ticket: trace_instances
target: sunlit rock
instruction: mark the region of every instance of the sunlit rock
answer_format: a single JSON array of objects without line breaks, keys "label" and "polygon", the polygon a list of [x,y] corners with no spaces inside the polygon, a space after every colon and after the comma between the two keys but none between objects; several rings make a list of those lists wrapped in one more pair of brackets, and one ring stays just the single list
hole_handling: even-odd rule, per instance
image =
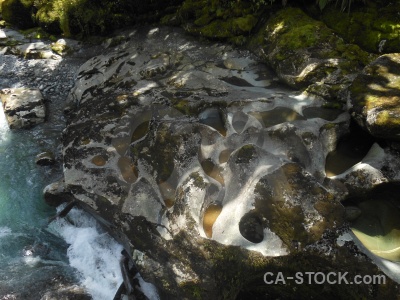
[{"label": "sunlit rock", "polygon": [[[216,45],[206,46],[172,28],[143,28],[126,34],[128,40],[89,60],[80,68],[76,83],[69,96],[68,124],[63,133],[63,163],[66,190],[76,198],[92,207],[97,213],[125,234],[135,250],[135,259],[142,275],[159,288],[162,296],[179,299],[193,298],[193,289],[214,298],[236,298],[242,286],[238,287],[236,279],[245,282],[250,280],[243,270],[258,272],[278,260],[285,265],[299,255],[304,259],[310,255],[327,264],[325,255],[336,264],[352,255],[336,247],[336,236],[344,225],[345,212],[340,202],[349,191],[339,178],[326,179],[325,166],[326,158],[336,147],[341,137],[347,133],[350,117],[347,112],[324,107],[319,100],[302,96],[296,92],[268,86],[274,79],[273,72],[256,60],[252,55]],[[339,255],[333,261],[331,255]]]},{"label": "sunlit rock", "polygon": [[399,87],[400,77],[400,54],[394,53],[381,56],[370,64],[364,68],[363,72],[356,77],[349,89],[349,97],[350,111],[353,117],[357,122],[361,126],[373,136],[379,138],[394,140],[400,140],[400,111],[399,107],[400,99],[400,91]]},{"label": "sunlit rock", "polygon": [[336,102],[345,102],[345,94],[340,92],[349,85],[360,68],[370,62],[371,58],[368,53],[360,49],[357,45],[347,44],[323,23],[310,17],[299,8],[288,7],[280,10],[271,17],[257,35],[250,41],[250,47],[262,57],[266,59],[276,72],[279,78],[290,86],[301,89],[306,89],[306,94],[313,96],[322,97],[326,100]]},{"label": "sunlit rock", "polygon": [[38,89],[20,88],[15,88],[11,89],[5,89],[1,90],[0,95],[3,107],[10,129],[29,128],[45,121],[46,114],[46,110],[43,97],[41,93]]}]

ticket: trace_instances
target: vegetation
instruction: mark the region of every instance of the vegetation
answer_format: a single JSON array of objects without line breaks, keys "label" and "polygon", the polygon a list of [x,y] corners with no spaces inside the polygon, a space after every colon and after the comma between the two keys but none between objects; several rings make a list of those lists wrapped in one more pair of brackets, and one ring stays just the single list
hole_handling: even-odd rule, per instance
[{"label": "vegetation", "polygon": [[181,0],[156,1],[104,0],[93,1],[89,0],[0,0],[3,17],[6,21],[20,28],[25,29],[38,25],[47,31],[54,34],[62,34],[66,36],[84,36],[96,34],[107,34],[118,28],[121,28],[133,24],[139,20],[156,21],[170,8],[180,4]]},{"label": "vegetation", "polygon": [[8,22],[17,26],[23,29],[29,28],[34,26],[34,19],[33,0],[4,0],[1,3],[2,10],[1,8],[3,18]]},{"label": "vegetation", "polygon": [[[218,36],[225,37],[229,36],[231,31],[236,32],[235,36],[239,36],[239,40],[243,40],[243,36],[254,28],[257,22],[257,17],[261,15],[264,10],[274,5],[287,5],[287,0],[204,0],[199,1],[185,0],[152,1],[126,0],[100,0],[96,1],[88,0],[0,0],[0,9],[6,21],[22,29],[30,28],[38,25],[52,34],[62,34],[66,36],[84,36],[96,34],[107,34],[118,28],[133,24],[139,21],[151,22],[156,21],[166,14],[176,12],[178,5],[182,4],[179,14],[181,18],[196,18],[196,24],[206,27],[203,31],[206,36],[211,35],[210,31],[215,32],[219,28]],[[364,0],[342,0],[340,9],[350,8],[352,1],[366,1]],[[317,0],[318,5],[322,9],[333,0]],[[230,21],[226,24],[220,21],[214,23],[215,19]]]}]

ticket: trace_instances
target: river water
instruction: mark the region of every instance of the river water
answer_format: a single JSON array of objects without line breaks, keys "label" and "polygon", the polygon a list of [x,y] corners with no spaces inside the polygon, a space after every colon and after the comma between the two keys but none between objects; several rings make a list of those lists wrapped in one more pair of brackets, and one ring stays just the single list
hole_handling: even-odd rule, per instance
[{"label": "river water", "polygon": [[[48,219],[56,214],[56,209],[47,205],[44,201],[42,193],[45,186],[61,178],[61,163],[51,166],[42,167],[35,164],[35,156],[45,150],[59,153],[60,138],[64,123],[62,115],[63,99],[49,104],[51,117],[48,121],[29,130],[9,130],[1,104],[0,106],[0,299],[41,299],[46,292],[58,286],[76,286],[87,291],[93,299],[102,300],[113,299],[115,293],[122,281],[119,264],[120,253],[123,248],[106,234],[91,217],[75,209],[71,213],[70,219],[76,219],[73,226],[65,220],[58,220],[48,225]],[[22,86],[17,80],[8,80],[1,76],[0,81],[0,88]],[[19,61],[15,60],[12,65],[16,66]],[[7,71],[3,66],[2,75]],[[55,155],[60,162],[59,155]]]}]

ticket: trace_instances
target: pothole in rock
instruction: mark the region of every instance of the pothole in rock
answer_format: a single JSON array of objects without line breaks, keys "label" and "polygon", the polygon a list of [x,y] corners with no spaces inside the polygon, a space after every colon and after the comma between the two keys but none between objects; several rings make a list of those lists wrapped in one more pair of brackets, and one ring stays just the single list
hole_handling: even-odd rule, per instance
[{"label": "pothole in rock", "polygon": [[225,149],[221,151],[219,155],[219,162],[220,164],[225,163],[227,162],[232,152],[232,150],[230,149]]},{"label": "pothole in rock", "polygon": [[160,182],[158,185],[159,189],[163,199],[164,203],[167,208],[171,208],[174,205],[175,201],[175,194],[176,190],[175,189],[170,183],[166,182]]},{"label": "pothole in rock", "polygon": [[232,126],[236,132],[240,134],[244,129],[248,121],[249,117],[248,115],[241,111],[240,111],[236,113],[235,113],[232,118]]},{"label": "pothole in rock", "polygon": [[212,229],[213,225],[220,214],[222,210],[222,206],[217,204],[212,204],[207,207],[207,208],[204,213],[203,220],[203,228],[205,233],[208,238],[212,238]]},{"label": "pothole in rock", "polygon": [[259,243],[263,241],[264,237],[262,221],[261,219],[255,211],[251,211],[247,213],[246,213],[241,219],[239,223],[239,230],[242,236],[251,242],[255,243]]},{"label": "pothole in rock", "polygon": [[221,135],[226,136],[227,131],[224,123],[224,118],[222,112],[217,108],[208,108],[199,114],[199,122],[206,125],[211,127],[218,131]]},{"label": "pothole in rock", "polygon": [[249,115],[251,115],[257,119],[265,128],[269,127],[286,122],[288,122],[298,120],[303,120],[307,119],[305,118],[301,115],[292,109],[285,107],[277,107],[269,111],[257,112],[249,112]]},{"label": "pothole in rock", "polygon": [[125,157],[121,157],[118,161],[118,167],[124,180],[129,183],[133,183],[137,180],[138,176],[138,174],[137,170],[130,157],[123,156]]},{"label": "pothole in rock", "polygon": [[373,138],[370,136],[356,125],[352,124],[350,127],[350,133],[342,137],[339,141],[335,150],[329,153],[326,158],[325,169],[326,176],[329,177],[335,176],[344,172],[353,166],[361,161],[366,155],[370,149],[374,142]]},{"label": "pothole in rock", "polygon": [[148,133],[149,129],[150,120],[143,122],[137,126],[132,134],[131,139],[131,143],[133,143],[141,139]]},{"label": "pothole in rock", "polygon": [[361,197],[354,197],[343,202],[347,210],[354,210],[358,207],[358,211],[356,215],[352,214],[350,219],[351,225],[351,229],[359,241],[370,251],[375,255],[388,260],[400,262],[400,183],[384,183],[377,186],[365,195]]},{"label": "pothole in rock", "polygon": [[223,185],[224,185],[224,179],[221,173],[222,170],[210,159],[207,159],[203,161],[202,160],[201,165],[205,173],[209,176],[217,181]]},{"label": "pothole in rock", "polygon": [[104,166],[107,162],[107,157],[106,157],[103,155],[98,155],[94,156],[91,160],[91,162],[95,165],[101,167],[99,166]]}]

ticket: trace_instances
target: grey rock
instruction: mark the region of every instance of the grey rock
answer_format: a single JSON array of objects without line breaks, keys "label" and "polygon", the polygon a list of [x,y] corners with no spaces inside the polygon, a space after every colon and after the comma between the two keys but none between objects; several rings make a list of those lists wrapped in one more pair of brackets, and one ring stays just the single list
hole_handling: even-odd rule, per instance
[{"label": "grey rock", "polygon": [[55,162],[55,157],[53,153],[51,152],[46,152],[48,151],[44,152],[43,152],[37,155],[35,159],[35,163],[42,166],[51,165],[53,165]]},{"label": "grey rock", "polygon": [[62,179],[58,181],[50,184],[45,187],[43,191],[43,194],[45,202],[51,206],[58,206],[64,202],[68,202],[72,200],[71,195],[66,189],[65,187],[65,183],[63,179]]},{"label": "grey rock", "polygon": [[[207,242],[218,252],[235,247],[237,253],[253,251],[262,256],[276,256],[289,255],[297,249],[292,240],[296,240],[304,246],[316,243],[326,230],[335,230],[342,222],[343,210],[337,201],[330,201],[336,194],[323,186],[325,157],[335,146],[339,137],[346,131],[350,116],[345,112],[330,111],[333,116],[326,117],[326,112],[305,117],[303,110],[321,107],[319,100],[300,97],[296,92],[281,93],[273,88],[268,88],[274,77],[269,69],[248,52],[243,59],[245,53],[217,46],[205,46],[173,29],[163,28],[143,28],[132,33],[126,33],[130,40],[88,60],[78,71],[77,80],[70,93],[67,109],[68,125],[63,134],[63,149],[65,188],[76,198],[86,203],[105,219],[117,225],[144,255],[139,263],[142,276],[157,285],[163,295],[175,298],[189,297],[189,292],[180,287],[197,283],[215,298],[221,294],[218,282],[213,277],[214,267],[206,263],[198,250],[201,244]],[[221,208],[214,224],[209,224],[207,213],[213,205]],[[271,78],[260,78],[259,73],[271,74]],[[189,258],[194,252],[197,259]],[[167,262],[162,252],[169,257]],[[233,288],[229,293],[236,294]]]},{"label": "grey rock", "polygon": [[8,122],[11,129],[29,128],[36,125],[44,122],[46,117],[46,110],[43,96],[38,89],[20,88],[13,88],[11,89],[4,89],[0,91],[0,95],[5,114]]},{"label": "grey rock", "polygon": [[400,92],[399,85],[400,63],[400,53],[393,53],[381,56],[365,67],[361,73],[357,76],[349,88],[349,104],[350,112],[358,124],[375,137],[397,141],[400,141],[400,125],[399,121],[400,115]]}]

